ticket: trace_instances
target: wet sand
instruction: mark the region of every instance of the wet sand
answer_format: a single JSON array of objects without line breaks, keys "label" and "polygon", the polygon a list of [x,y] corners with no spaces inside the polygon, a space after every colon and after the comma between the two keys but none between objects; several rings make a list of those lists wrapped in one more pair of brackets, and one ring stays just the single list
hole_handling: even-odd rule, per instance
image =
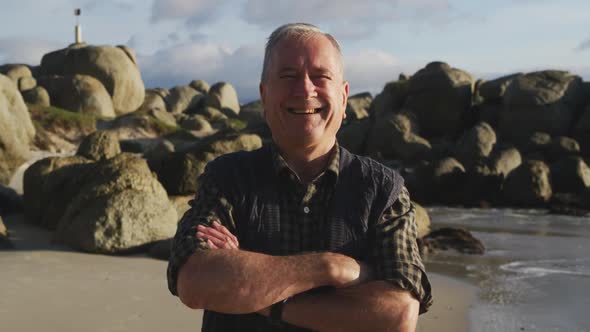
[{"label": "wet sand", "polygon": [[[201,310],[193,311],[183,306],[178,299],[168,292],[166,284],[166,262],[139,255],[135,256],[106,256],[74,252],[67,248],[50,243],[51,233],[23,222],[22,216],[9,216],[4,219],[15,247],[13,251],[0,251],[0,279],[4,283],[0,289],[0,324],[2,331],[36,331],[41,330],[49,332],[76,331],[100,332],[115,331],[199,331],[202,314]],[[468,331],[468,307],[475,299],[476,288],[465,283],[439,274],[429,274],[432,283],[435,302],[431,310],[420,318],[417,331]]]}]

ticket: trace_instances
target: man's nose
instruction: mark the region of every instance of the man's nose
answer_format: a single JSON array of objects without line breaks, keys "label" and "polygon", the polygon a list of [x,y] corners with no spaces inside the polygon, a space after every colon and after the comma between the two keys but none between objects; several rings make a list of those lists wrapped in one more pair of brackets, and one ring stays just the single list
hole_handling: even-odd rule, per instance
[{"label": "man's nose", "polygon": [[297,97],[302,97],[306,99],[318,96],[317,95],[316,86],[308,75],[302,75],[297,78],[293,88],[293,95]]}]

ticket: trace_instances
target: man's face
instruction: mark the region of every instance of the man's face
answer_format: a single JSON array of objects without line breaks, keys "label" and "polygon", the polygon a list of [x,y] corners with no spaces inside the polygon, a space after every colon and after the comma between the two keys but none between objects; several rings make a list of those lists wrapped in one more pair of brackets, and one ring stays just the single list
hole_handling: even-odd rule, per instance
[{"label": "man's face", "polygon": [[273,139],[280,147],[309,147],[333,142],[344,117],[349,88],[348,83],[343,81],[342,65],[339,53],[328,39],[320,33],[306,39],[285,39],[276,44],[272,52],[270,62],[265,81],[260,84],[261,98],[265,113],[265,118],[272,132]]}]

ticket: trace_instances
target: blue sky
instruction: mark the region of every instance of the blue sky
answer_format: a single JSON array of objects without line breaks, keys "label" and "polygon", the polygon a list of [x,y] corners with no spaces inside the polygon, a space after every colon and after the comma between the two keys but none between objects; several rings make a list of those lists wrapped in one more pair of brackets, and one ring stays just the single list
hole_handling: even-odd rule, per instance
[{"label": "blue sky", "polygon": [[340,42],[345,56],[346,73],[353,93],[365,91],[378,93],[387,81],[395,80],[401,72],[411,74],[432,61],[444,61],[455,67],[468,71],[477,78],[491,79],[509,73],[549,69],[568,70],[590,81],[590,1],[583,0],[347,0],[48,0],[3,0],[0,15],[0,63],[23,63],[38,65],[43,54],[66,46],[73,41],[75,19],[73,9],[82,8],[81,20],[85,42],[98,45],[127,45],[135,49],[146,86],[170,88],[176,85],[184,85],[194,79],[203,79],[212,84],[219,81],[226,81],[235,85],[242,102],[256,99],[264,44],[269,33],[280,24],[297,21],[310,22],[335,35]]}]

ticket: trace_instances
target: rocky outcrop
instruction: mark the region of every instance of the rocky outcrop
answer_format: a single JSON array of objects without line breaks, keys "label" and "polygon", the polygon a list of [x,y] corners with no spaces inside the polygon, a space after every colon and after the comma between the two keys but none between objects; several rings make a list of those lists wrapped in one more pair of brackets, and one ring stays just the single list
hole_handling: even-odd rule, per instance
[{"label": "rocky outcrop", "polygon": [[450,250],[452,249],[465,254],[477,254],[482,255],[485,251],[485,247],[481,241],[473,236],[468,230],[461,228],[444,227],[434,230],[419,241],[420,250],[423,254],[439,250]]},{"label": "rocky outcrop", "polygon": [[166,98],[165,101],[168,106],[168,111],[174,114],[189,112],[193,109],[197,108],[204,99],[205,95],[193,88],[189,86],[178,86],[170,89],[169,94]]},{"label": "rocky outcrop", "polygon": [[33,89],[22,92],[23,99],[26,103],[46,107],[50,106],[51,102],[50,97],[46,89],[40,86],[33,88]]},{"label": "rocky outcrop", "polygon": [[230,83],[220,82],[213,85],[209,90],[206,99],[206,105],[221,110],[225,114],[229,116],[237,116],[240,112],[240,105],[238,99],[237,93],[235,89]]},{"label": "rocky outcrop", "polygon": [[569,156],[551,165],[551,182],[553,185],[554,192],[571,193],[578,193],[583,192],[589,188],[590,188],[590,169],[582,158],[574,156]]},{"label": "rocky outcrop", "polygon": [[84,138],[79,147],[76,154],[83,157],[96,161],[112,158],[121,153],[119,141],[115,134],[111,132],[97,131]]},{"label": "rocky outcrop", "polygon": [[107,91],[100,81],[91,76],[85,75],[75,75],[73,76],[58,76],[44,77],[39,79],[39,85],[46,89],[49,94],[52,105],[70,111],[79,113],[95,115],[99,117],[112,118],[116,116],[111,98]]},{"label": "rocky outcrop", "polygon": [[145,91],[145,96],[144,100],[142,104],[138,110],[139,112],[156,111],[160,111],[167,112],[167,107],[164,98],[169,95],[168,89],[164,92],[160,89],[149,89]]},{"label": "rocky outcrop", "polygon": [[489,159],[489,164],[492,171],[497,174],[502,175],[505,179],[508,175],[508,174],[522,164],[522,158],[520,153],[517,148],[511,147],[505,148],[499,148],[493,151]]},{"label": "rocky outcrop", "polygon": [[138,109],[144,101],[145,88],[132,50],[127,47],[97,46],[90,46],[77,44],[67,48],[49,53],[42,57],[40,70],[41,76],[58,75],[64,76],[83,75],[91,76],[100,81],[112,99],[113,107],[117,115],[129,113]]},{"label": "rocky outcrop", "polygon": [[445,63],[439,62],[433,62],[417,72],[408,80],[407,93],[404,108],[413,112],[417,115],[421,130],[420,134],[427,138],[434,136],[443,136],[447,135],[454,136],[460,133],[463,125],[463,119],[471,105],[472,91],[475,80],[469,73],[452,67]]},{"label": "rocky outcrop", "polygon": [[535,206],[539,206],[549,201],[553,193],[550,181],[550,169],[544,162],[536,160],[526,160],[519,167],[509,174],[505,181],[503,194],[508,203],[514,205]]},{"label": "rocky outcrop", "polygon": [[500,103],[509,84],[516,78],[522,76],[522,73],[517,73],[498,78],[493,80],[483,82],[479,87],[478,92],[480,96],[484,99],[486,103]]},{"label": "rocky outcrop", "polygon": [[488,123],[482,122],[472,128],[466,131],[457,142],[454,149],[454,155],[466,168],[471,169],[478,163],[486,159],[492,151],[496,142],[496,135],[494,130]]},{"label": "rocky outcrop", "polygon": [[23,99],[14,82],[4,75],[0,74],[0,184],[7,184],[11,176],[13,171],[29,157],[30,149],[31,144],[35,135],[35,130],[29,113]]},{"label": "rocky outcrop", "polygon": [[369,113],[370,107],[373,101],[373,98],[370,93],[364,92],[349,97],[347,101],[346,114],[346,121],[348,122],[361,120],[365,118],[369,117]]},{"label": "rocky outcrop", "polygon": [[411,202],[415,209],[417,228],[417,238],[421,238],[427,235],[430,231],[431,224],[431,220],[429,215],[426,209],[416,202]]},{"label": "rocky outcrop", "polygon": [[166,192],[151,172],[145,160],[130,154],[123,153],[113,158],[84,166],[91,170],[92,176],[81,179],[78,192],[70,198],[70,202],[60,219],[55,236],[56,241],[84,251],[99,253],[118,253],[131,251],[156,241],[170,238],[175,233],[178,217],[174,208],[168,200]]},{"label": "rocky outcrop", "polygon": [[189,86],[196,90],[205,95],[209,92],[210,87],[208,83],[206,81],[200,80],[194,80],[189,83]]},{"label": "rocky outcrop", "polygon": [[366,152],[369,155],[378,159],[399,159],[409,161],[422,159],[426,157],[431,150],[431,146],[429,142],[417,134],[418,130],[414,116],[410,113],[394,113],[390,112],[380,116],[369,133]]}]

